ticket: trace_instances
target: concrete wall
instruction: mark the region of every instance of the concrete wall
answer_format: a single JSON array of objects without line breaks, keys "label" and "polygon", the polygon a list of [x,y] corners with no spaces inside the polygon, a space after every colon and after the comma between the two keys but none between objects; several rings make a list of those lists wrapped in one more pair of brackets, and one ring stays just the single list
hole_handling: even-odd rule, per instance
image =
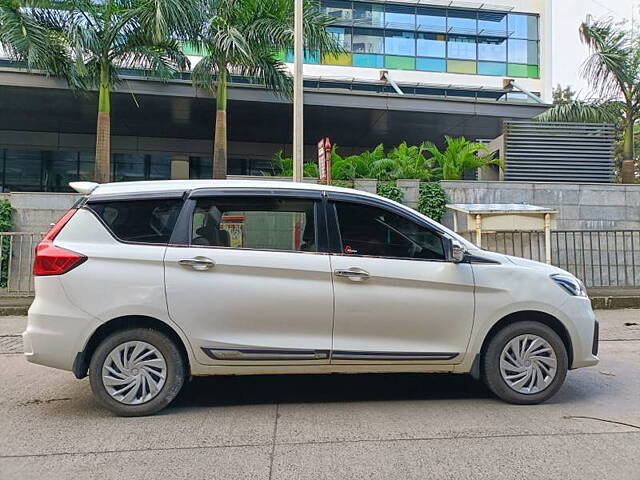
[{"label": "concrete wall", "polygon": [[[554,208],[559,211],[555,228],[562,230],[620,230],[633,229],[640,230],[640,185],[602,184],[534,183],[510,182],[480,182],[446,181],[441,183],[449,196],[450,203],[525,203]],[[452,217],[449,213],[443,222],[452,227]]]},{"label": "concrete wall", "polygon": [[51,224],[57,221],[67,211],[71,208],[80,195],[76,194],[58,193],[40,193],[16,192],[10,193],[0,194],[0,198],[9,200],[13,208],[13,230],[18,232],[43,233],[49,230]]},{"label": "concrete wall", "polygon": [[[640,185],[541,183],[453,181],[441,182],[448,195],[451,203],[526,203],[555,208],[559,211],[554,228],[562,230],[622,230],[631,229],[640,230]],[[9,199],[14,209],[14,230],[25,232],[43,232],[69,209],[80,196],[76,194],[54,193],[16,193],[0,194],[0,198]],[[418,186],[416,181],[399,181],[398,185],[405,193],[405,202],[411,206],[416,206]],[[375,192],[375,181],[363,180],[357,182],[356,188]],[[448,213],[443,222],[452,228],[452,216]],[[256,177],[263,180],[276,179],[272,177]]]}]

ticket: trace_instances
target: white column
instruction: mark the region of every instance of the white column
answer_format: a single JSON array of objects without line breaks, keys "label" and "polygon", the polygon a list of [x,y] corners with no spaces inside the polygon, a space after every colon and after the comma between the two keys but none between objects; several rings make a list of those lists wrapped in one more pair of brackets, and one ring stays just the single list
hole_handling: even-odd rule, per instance
[{"label": "white column", "polygon": [[303,127],[303,52],[304,48],[303,25],[303,0],[295,0],[294,31],[294,75],[293,120],[293,178],[294,182],[301,182],[303,178],[303,160],[304,150]]}]

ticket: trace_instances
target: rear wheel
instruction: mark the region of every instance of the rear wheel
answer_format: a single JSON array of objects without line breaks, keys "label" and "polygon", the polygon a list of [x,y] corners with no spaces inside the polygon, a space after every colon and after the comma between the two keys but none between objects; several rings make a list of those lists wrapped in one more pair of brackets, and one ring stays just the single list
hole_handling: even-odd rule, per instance
[{"label": "rear wheel", "polygon": [[89,366],[90,383],[94,394],[99,403],[111,411],[122,416],[140,416],[153,414],[165,407],[177,396],[184,382],[185,372],[185,363],[179,350],[173,341],[161,332],[152,329],[136,328],[116,332],[104,339],[94,352]]},{"label": "rear wheel", "polygon": [[531,321],[524,321],[511,324],[503,328],[491,339],[482,359],[482,376],[485,383],[492,392],[505,401],[516,404],[536,404],[546,401],[558,391],[564,381],[568,368],[568,356],[564,344],[556,332],[542,323]]}]

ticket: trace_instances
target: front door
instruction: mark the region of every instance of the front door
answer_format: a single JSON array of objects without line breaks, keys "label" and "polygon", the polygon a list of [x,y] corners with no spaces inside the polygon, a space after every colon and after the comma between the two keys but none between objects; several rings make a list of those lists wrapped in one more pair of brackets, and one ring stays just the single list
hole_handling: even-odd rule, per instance
[{"label": "front door", "polygon": [[294,196],[253,195],[245,191],[229,191],[223,195],[199,196],[190,200],[191,207],[189,233],[184,245],[169,245],[165,259],[166,284],[169,315],[186,331],[199,362],[212,365],[275,364],[285,363],[308,364],[328,363],[331,344],[333,297],[329,255],[319,252],[317,231],[320,193],[316,192]]},{"label": "front door", "polygon": [[334,277],[335,317],[332,363],[365,363],[374,362],[395,363],[420,362],[459,363],[469,341],[474,315],[474,285],[471,265],[454,263],[447,260],[442,234],[436,231],[426,222],[422,223],[403,214],[401,210],[391,210],[381,206],[335,198],[329,205],[329,217],[334,219],[335,254],[331,258]]}]

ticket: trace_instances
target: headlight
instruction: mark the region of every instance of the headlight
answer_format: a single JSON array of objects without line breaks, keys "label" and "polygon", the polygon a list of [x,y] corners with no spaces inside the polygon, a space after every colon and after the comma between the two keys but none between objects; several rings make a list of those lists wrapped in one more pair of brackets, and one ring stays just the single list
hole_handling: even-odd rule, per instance
[{"label": "headlight", "polygon": [[564,274],[554,274],[550,276],[554,281],[568,293],[573,296],[588,297],[586,289],[583,283],[572,275]]}]

